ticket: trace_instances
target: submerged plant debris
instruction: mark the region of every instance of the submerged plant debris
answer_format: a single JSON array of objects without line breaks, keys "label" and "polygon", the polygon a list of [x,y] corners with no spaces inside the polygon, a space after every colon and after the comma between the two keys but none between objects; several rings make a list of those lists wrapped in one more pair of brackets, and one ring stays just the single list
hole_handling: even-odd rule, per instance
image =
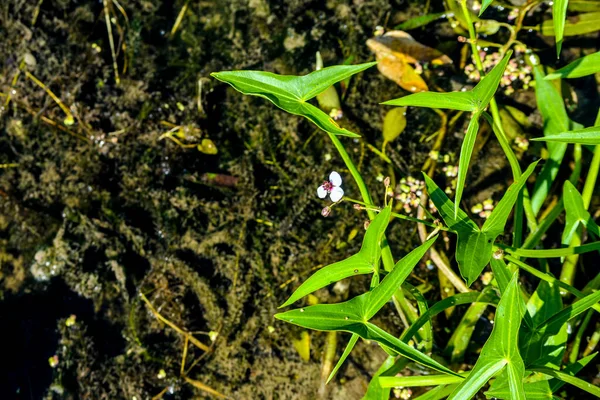
[{"label": "submerged plant debris", "polygon": [[[331,208],[323,219],[323,203],[314,192],[331,170],[342,174],[346,196],[359,197],[327,136],[304,119],[283,113],[263,99],[237,95],[209,74],[221,70],[261,69],[277,73],[304,75],[314,70],[317,50],[326,65],[374,61],[373,40],[380,25],[389,29],[424,12],[424,3],[380,0],[231,0],[33,1],[5,0],[0,5],[0,307],[0,325],[6,334],[0,373],[0,399],[161,399],[217,398],[254,399],[359,399],[387,353],[374,343],[360,342],[335,380],[324,386],[321,368],[332,339],[345,344],[349,336],[307,331],[273,319],[279,305],[319,266],[330,264],[359,250],[366,216],[345,203]],[[423,189],[420,172],[432,167],[451,194],[460,145],[469,118],[460,116],[448,122],[449,134],[440,128],[446,116],[427,109],[402,109],[406,127],[383,144],[384,109],[378,103],[408,93],[373,68],[341,84],[343,116],[339,124],[361,135],[364,140],[343,139],[377,196],[384,197],[383,178],[395,170],[396,211],[414,212]],[[471,89],[478,81],[449,62],[461,59],[461,47],[448,20],[400,35],[432,52],[420,60],[413,54],[403,65],[413,73],[433,58],[443,61],[425,66],[423,88]],[[510,167],[490,130],[475,147],[470,184],[462,199],[483,219],[506,188]],[[509,93],[511,109],[503,107],[516,153],[542,125],[530,86],[530,69],[516,63],[512,71],[521,84]],[[415,223],[397,220],[388,230],[397,254],[405,255],[420,240]],[[339,302],[369,286],[367,277],[355,277],[345,286],[318,290],[311,302]],[[427,284],[433,299],[447,295],[439,288],[450,286],[425,262],[409,278],[415,284]],[[574,82],[566,102],[598,108],[598,95],[584,82]],[[440,337],[449,339],[458,320],[442,313],[437,317]],[[403,324],[396,314],[377,315],[377,324],[400,334]],[[489,319],[481,317],[472,339],[480,346],[490,334]],[[478,348],[467,352],[463,364],[474,365]],[[429,12],[444,12],[443,3],[434,2]],[[435,142],[445,135],[442,151]],[[574,59],[582,49],[571,49]]]}]

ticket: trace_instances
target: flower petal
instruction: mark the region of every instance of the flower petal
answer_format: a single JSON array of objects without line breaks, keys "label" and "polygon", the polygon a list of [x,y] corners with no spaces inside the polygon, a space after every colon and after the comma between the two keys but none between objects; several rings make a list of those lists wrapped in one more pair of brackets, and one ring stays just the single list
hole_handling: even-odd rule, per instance
[{"label": "flower petal", "polygon": [[338,187],[334,187],[331,191],[330,195],[330,199],[334,202],[337,202],[341,200],[344,194],[344,192],[342,188]]},{"label": "flower petal", "polygon": [[317,192],[318,197],[322,199],[326,197],[327,195],[327,191],[323,185],[322,185],[318,187]]},{"label": "flower petal", "polygon": [[341,178],[340,174],[335,171],[331,172],[331,173],[329,177],[329,181],[334,185],[332,186],[341,186],[342,182],[342,178]]}]

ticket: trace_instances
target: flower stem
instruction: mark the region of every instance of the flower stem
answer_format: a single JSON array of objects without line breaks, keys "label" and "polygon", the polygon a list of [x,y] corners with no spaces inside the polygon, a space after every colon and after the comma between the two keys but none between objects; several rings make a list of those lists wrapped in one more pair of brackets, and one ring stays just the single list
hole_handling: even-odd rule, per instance
[{"label": "flower stem", "polygon": [[[337,136],[328,132],[329,137],[339,153],[357,185],[362,198],[367,207],[374,207],[370,194],[362,177],[343,145]],[[413,323],[418,317],[417,313],[411,305],[405,299],[401,290],[397,290],[395,295],[401,308],[397,311],[406,313],[409,323]],[[394,259],[384,233],[382,237],[382,259],[385,271],[390,272],[394,267]],[[373,220],[377,215],[375,211],[366,209],[370,220]]]}]

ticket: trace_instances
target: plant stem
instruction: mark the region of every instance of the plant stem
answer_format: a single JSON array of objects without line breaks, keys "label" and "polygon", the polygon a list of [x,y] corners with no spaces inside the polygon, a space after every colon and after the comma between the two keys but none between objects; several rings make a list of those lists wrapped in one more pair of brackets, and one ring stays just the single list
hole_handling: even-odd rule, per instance
[{"label": "plant stem", "polygon": [[[481,80],[485,76],[483,66],[477,46],[477,37],[471,17],[471,14],[467,6],[466,0],[459,0],[466,21],[469,34],[469,41],[472,53],[472,57],[480,74]],[[498,129],[494,130],[501,144],[508,143],[504,130],[502,126],[497,103],[493,96],[490,102],[490,109],[494,122]],[[537,226],[537,222],[528,195],[523,195],[523,200],[522,205],[525,210],[525,215],[527,219],[530,230],[535,230]],[[522,214],[518,211],[514,213],[516,217],[515,225],[520,224],[519,217]],[[521,177],[514,174],[517,171],[513,168],[514,181]],[[520,244],[521,238],[515,236],[515,242]],[[520,202],[515,207],[521,207]],[[520,228],[515,232],[520,234]],[[510,161],[511,158],[507,153],[507,157]],[[507,151],[504,145],[503,150]]]},{"label": "plant stem", "polygon": [[588,209],[590,204],[593,191],[595,187],[598,175],[600,168],[600,145],[596,145],[594,149],[594,153],[585,183],[583,188],[582,195],[585,210]]},{"label": "plant stem", "polygon": [[[372,199],[364,181],[361,175],[341,142],[337,136],[328,132],[329,137],[336,148],[357,185],[362,198],[368,207],[373,205]],[[385,271],[390,272],[394,267],[394,259],[384,233],[382,237],[382,260]],[[410,323],[414,322],[419,317],[414,309],[406,300],[400,290],[397,290],[395,295],[399,304],[402,308],[402,310],[407,316]],[[372,210],[366,209],[370,220],[373,220],[377,214]]]}]

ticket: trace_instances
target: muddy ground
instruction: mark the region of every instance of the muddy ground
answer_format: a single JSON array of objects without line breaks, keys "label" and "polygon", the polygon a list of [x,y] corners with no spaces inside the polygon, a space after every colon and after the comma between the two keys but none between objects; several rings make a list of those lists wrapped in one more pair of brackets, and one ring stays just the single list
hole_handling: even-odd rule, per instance
[{"label": "muddy ground", "polygon": [[[311,360],[304,362],[291,344],[303,330],[274,320],[277,307],[316,266],[340,260],[359,249],[364,216],[347,205],[336,207],[330,218],[320,217],[323,205],[314,192],[331,170],[345,170],[327,137],[301,118],[287,116],[262,99],[243,97],[210,78],[210,72],[233,69],[258,69],[290,74],[305,74],[314,68],[315,51],[320,50],[326,65],[372,60],[365,43],[378,25],[391,26],[423,11],[420,2],[372,0],[339,1],[277,0],[180,1],[132,0],[110,8],[119,84],[114,68],[102,1],[62,0],[6,0],[0,6],[0,91],[3,95],[0,122],[0,164],[14,164],[0,170],[0,325],[5,337],[0,368],[0,399],[149,399],[162,393],[166,399],[205,398],[207,394],[179,377],[185,337],[160,321],[138,294],[143,292],[157,313],[211,347],[207,352],[190,345],[186,366],[190,378],[236,399],[359,399],[385,354],[377,345],[361,342],[335,381],[321,392],[321,358],[326,335],[312,332]],[[346,123],[379,148],[384,110],[377,103],[403,95],[404,91],[372,69],[353,80],[344,101]],[[419,141],[439,129],[435,114],[428,111],[410,110],[408,128],[387,150],[398,176],[418,175],[432,144]],[[488,161],[474,167],[475,188],[464,197],[475,199],[482,190],[497,192],[505,186],[501,179],[488,179],[492,171],[498,177],[509,172],[499,147],[490,146],[481,153]],[[354,158],[360,160],[368,184],[381,196],[384,188],[376,177],[388,174],[388,165],[360,144],[345,140]],[[417,31],[414,36],[428,45],[443,43],[448,54],[459,58],[454,32],[443,22],[434,29]],[[397,222],[388,234],[397,258],[419,241],[413,225]],[[184,143],[199,143],[210,138],[217,150],[186,148],[160,137],[174,125],[186,127]],[[328,289],[317,292],[318,301],[333,302],[366,289],[366,280],[355,279],[344,296]],[[74,125],[63,125],[65,114],[44,89],[25,74],[25,69],[58,96],[75,117]],[[398,334],[402,325],[395,313],[383,314],[376,322]],[[436,284],[437,275],[420,265],[420,279]],[[460,133],[447,137],[447,152],[458,147]],[[184,4],[188,7],[174,35],[170,33]],[[346,194],[359,197],[346,173]],[[439,83],[451,89],[453,71]],[[348,337],[340,335],[338,353]]]}]

